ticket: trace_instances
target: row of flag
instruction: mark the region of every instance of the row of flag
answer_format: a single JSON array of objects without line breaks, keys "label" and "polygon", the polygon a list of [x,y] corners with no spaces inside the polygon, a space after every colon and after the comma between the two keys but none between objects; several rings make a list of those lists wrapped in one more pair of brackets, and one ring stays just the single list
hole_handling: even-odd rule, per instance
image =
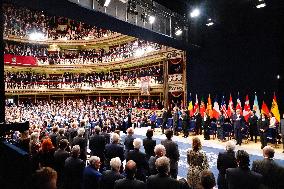
[{"label": "row of flag", "polygon": [[[215,98],[214,103],[212,108],[212,103],[211,98],[209,93],[207,104],[206,106],[202,97],[201,101],[199,106],[199,104],[198,98],[196,94],[196,99],[194,105],[192,99],[191,94],[190,96],[188,108],[190,116],[193,116],[198,110],[202,116],[203,117],[205,112],[208,111],[210,117],[218,119],[221,114],[221,110],[222,111],[224,116],[227,118],[232,116],[234,108],[232,97],[231,94],[229,101],[228,106],[226,105],[225,98],[223,95],[222,100],[220,107],[217,100],[217,98]],[[237,99],[235,110],[240,110],[241,113],[244,117],[246,121],[247,121],[250,115],[251,110],[255,110],[256,114],[257,117],[260,118],[260,114],[263,113],[267,115],[271,112],[272,112],[277,121],[280,122],[280,115],[277,102],[276,95],[274,94],[272,105],[270,111],[267,105],[263,100],[262,104],[261,109],[259,108],[258,101],[256,93],[255,96],[253,104],[252,109],[251,108],[248,95],[246,95],[246,98],[245,103],[243,109],[239,96]]]}]

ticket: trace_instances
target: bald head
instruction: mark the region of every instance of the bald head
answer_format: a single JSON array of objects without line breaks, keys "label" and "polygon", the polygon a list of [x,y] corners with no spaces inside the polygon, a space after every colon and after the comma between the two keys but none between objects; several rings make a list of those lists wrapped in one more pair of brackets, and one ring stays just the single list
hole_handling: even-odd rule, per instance
[{"label": "bald head", "polygon": [[275,153],[274,148],[270,146],[265,146],[263,149],[263,156],[266,158],[273,158]]},{"label": "bald head", "polygon": [[136,171],[136,163],[132,160],[130,160],[126,163],[125,168],[125,172],[127,176],[127,178],[134,178]]}]

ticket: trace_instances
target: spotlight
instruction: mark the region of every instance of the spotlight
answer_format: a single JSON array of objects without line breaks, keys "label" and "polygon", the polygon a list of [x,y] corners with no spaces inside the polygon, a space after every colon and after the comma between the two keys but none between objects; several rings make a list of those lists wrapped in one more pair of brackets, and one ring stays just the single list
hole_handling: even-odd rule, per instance
[{"label": "spotlight", "polygon": [[40,41],[45,40],[45,37],[43,33],[35,32],[33,34],[32,32],[29,36],[29,39],[35,41]]},{"label": "spotlight", "polygon": [[190,13],[190,17],[193,18],[198,17],[200,14],[200,10],[196,8],[197,9],[195,9]]},{"label": "spotlight", "polygon": [[263,8],[267,5],[265,3],[261,3],[261,4],[256,5],[256,8],[260,9],[258,8]]},{"label": "spotlight", "polygon": [[278,81],[280,79],[280,75],[278,73],[277,77]]},{"label": "spotlight", "polygon": [[175,35],[178,36],[179,36],[183,33],[182,29],[178,28],[175,30]]},{"label": "spotlight", "polygon": [[148,19],[150,24],[153,24],[154,23],[156,18],[155,17],[150,15]]},{"label": "spotlight", "polygon": [[211,18],[209,18],[206,24],[206,26],[210,26],[214,25],[214,23]]}]

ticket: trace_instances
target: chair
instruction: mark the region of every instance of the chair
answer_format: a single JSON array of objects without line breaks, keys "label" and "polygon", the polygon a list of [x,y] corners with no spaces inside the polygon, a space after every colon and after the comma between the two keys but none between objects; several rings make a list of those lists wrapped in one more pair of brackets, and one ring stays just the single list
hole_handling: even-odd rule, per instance
[{"label": "chair", "polygon": [[177,131],[180,132],[182,131],[182,120],[180,119],[179,118],[178,123]]},{"label": "chair", "polygon": [[225,138],[228,137],[228,140],[232,140],[231,139],[233,135],[233,128],[232,124],[228,123],[224,123],[223,128],[223,133]]},{"label": "chair", "polygon": [[196,121],[194,120],[190,120],[189,123],[189,127],[188,132],[195,132],[196,125]]},{"label": "chair", "polygon": [[156,121],[156,127],[161,127],[162,125],[162,120],[163,122],[162,117],[158,117]]},{"label": "chair", "polygon": [[173,118],[168,118],[167,129],[174,127],[173,126]]},{"label": "chair", "polygon": [[217,134],[217,126],[216,122],[212,121],[210,124],[209,133],[209,135],[213,135],[213,139],[215,139]]}]

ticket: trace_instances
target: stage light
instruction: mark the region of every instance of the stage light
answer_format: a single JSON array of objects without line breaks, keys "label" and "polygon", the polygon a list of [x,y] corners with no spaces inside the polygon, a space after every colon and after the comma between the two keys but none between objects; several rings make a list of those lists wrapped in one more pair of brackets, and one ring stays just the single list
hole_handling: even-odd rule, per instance
[{"label": "stage light", "polygon": [[150,15],[148,19],[150,24],[153,24],[154,23],[156,18],[154,16]]},{"label": "stage light", "polygon": [[195,9],[190,13],[190,17],[193,18],[198,17],[200,14],[200,10],[196,8],[197,9]]},{"label": "stage light", "polygon": [[211,18],[209,18],[206,24],[206,26],[210,26],[214,25],[214,23]]},{"label": "stage light", "polygon": [[182,34],[183,33],[182,29],[178,28],[177,28],[175,32],[175,35],[178,36]]},{"label": "stage light", "polygon": [[106,0],[104,4],[105,8],[106,7],[110,4],[111,0]]},{"label": "stage light", "polygon": [[280,75],[278,73],[277,78],[278,79],[280,79]]},{"label": "stage light", "polygon": [[261,4],[256,5],[256,8],[260,9],[258,8],[263,8],[267,5],[265,3],[261,3]]},{"label": "stage light", "polygon": [[45,37],[43,33],[38,32],[34,32],[29,35],[29,39],[35,41],[40,41],[45,40]]}]

